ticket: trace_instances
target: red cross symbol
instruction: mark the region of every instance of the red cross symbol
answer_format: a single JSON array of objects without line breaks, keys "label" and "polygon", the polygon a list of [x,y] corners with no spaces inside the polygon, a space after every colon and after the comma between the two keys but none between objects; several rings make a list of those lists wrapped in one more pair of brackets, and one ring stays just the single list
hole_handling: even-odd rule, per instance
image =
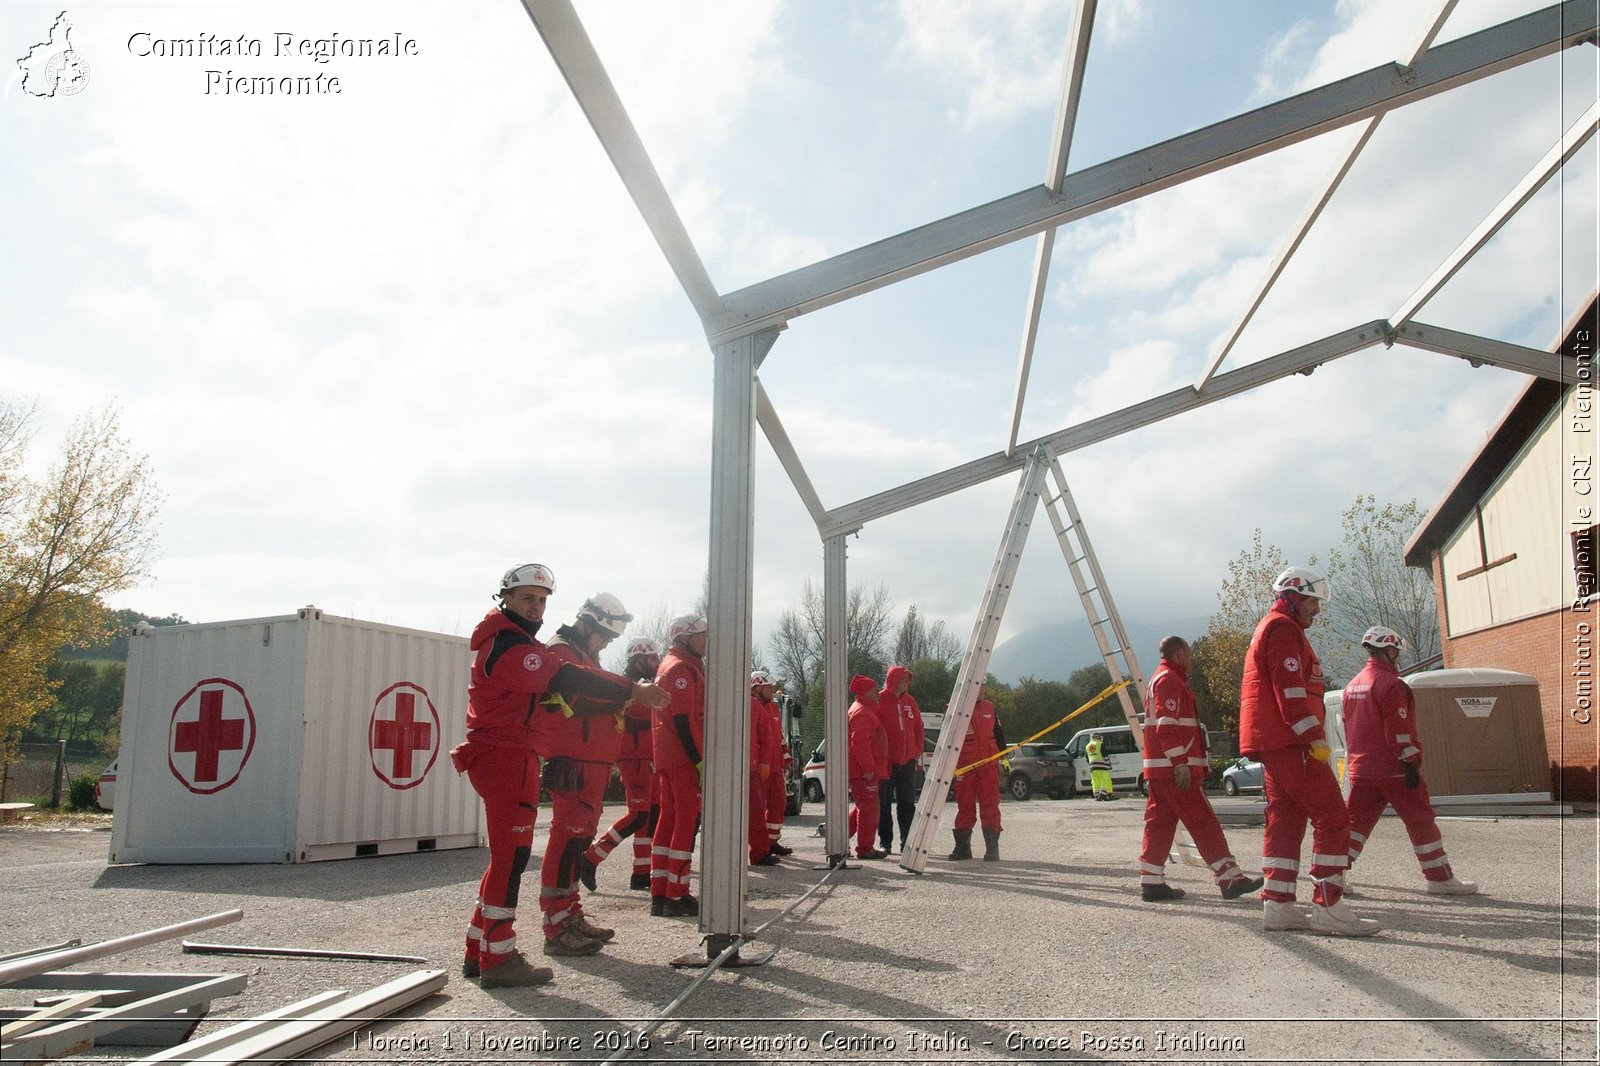
[{"label": "red cross symbol", "polygon": [[[241,687],[226,679],[210,678],[197,683],[175,705],[171,721],[169,764],[172,773],[191,791],[201,794],[211,794],[226,788],[237,780],[253,749],[255,728],[253,712]],[[180,755],[192,755],[192,769],[187,773],[179,767]],[[194,697],[198,694],[198,711],[193,710]]]},{"label": "red cross symbol", "polygon": [[[421,783],[437,758],[439,729],[438,715],[425,689],[410,682],[399,682],[382,692],[375,702],[369,726],[369,746],[373,771],[384,783],[397,790],[409,789]],[[378,756],[379,751],[391,752],[390,769],[386,774]],[[418,720],[418,696],[428,712]],[[414,760],[426,755],[426,763],[418,772]]]}]

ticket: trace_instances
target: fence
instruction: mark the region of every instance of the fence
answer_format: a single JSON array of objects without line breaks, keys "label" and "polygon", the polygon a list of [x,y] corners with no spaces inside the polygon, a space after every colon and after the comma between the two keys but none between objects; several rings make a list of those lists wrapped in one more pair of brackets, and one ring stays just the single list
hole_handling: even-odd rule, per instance
[{"label": "fence", "polygon": [[54,801],[61,805],[67,804],[70,781],[85,772],[98,776],[110,759],[93,749],[63,750],[61,745],[53,743],[23,743],[12,760],[0,767],[0,801],[25,800],[48,806]]}]

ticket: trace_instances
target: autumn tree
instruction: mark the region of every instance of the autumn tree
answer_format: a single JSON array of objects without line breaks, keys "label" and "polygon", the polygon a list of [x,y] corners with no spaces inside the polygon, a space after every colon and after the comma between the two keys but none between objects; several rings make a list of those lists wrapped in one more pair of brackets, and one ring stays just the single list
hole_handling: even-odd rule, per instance
[{"label": "autumn tree", "polygon": [[929,623],[913,604],[908,608],[897,633],[892,662],[908,665],[918,660],[934,660],[948,668],[958,664],[962,656],[963,644],[955,634],[949,632],[943,619]]},{"label": "autumn tree", "polygon": [[1343,541],[1330,552],[1327,571],[1331,595],[1317,626],[1327,630],[1329,661],[1325,666],[1331,676],[1347,679],[1358,672],[1366,658],[1359,639],[1371,625],[1383,625],[1398,632],[1407,643],[1399,661],[1401,668],[1439,654],[1440,636],[1437,603],[1429,572],[1404,564],[1404,543],[1427,515],[1414,498],[1403,504],[1378,505],[1373,495],[1360,495],[1342,517]]},{"label": "autumn tree", "polygon": [[[1251,546],[1228,564],[1228,573],[1218,594],[1218,607],[1211,617],[1204,640],[1195,642],[1193,671],[1201,676],[1210,695],[1236,714],[1239,703],[1244,660],[1256,625],[1276,599],[1272,586],[1277,575],[1290,565],[1277,545],[1263,543],[1262,532],[1258,527],[1254,532]],[[1316,561],[1313,555],[1303,565],[1314,566]]]},{"label": "autumn tree", "polygon": [[115,619],[103,604],[105,597],[133,586],[148,570],[155,553],[154,521],[159,499],[144,457],[130,455],[115,412],[109,408],[86,416],[72,428],[55,465],[40,480],[23,473],[35,407],[0,400],[0,695],[0,744],[9,755],[24,728],[38,713],[50,706],[56,683],[48,676],[51,661],[59,648],[85,646],[105,639]]}]

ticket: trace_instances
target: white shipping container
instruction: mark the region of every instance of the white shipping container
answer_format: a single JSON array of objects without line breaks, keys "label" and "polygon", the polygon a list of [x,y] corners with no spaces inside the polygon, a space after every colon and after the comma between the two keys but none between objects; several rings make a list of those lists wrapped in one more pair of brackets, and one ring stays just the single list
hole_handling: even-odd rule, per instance
[{"label": "white shipping container", "polygon": [[447,752],[463,739],[471,655],[467,639],[330,616],[308,606],[292,616],[138,629],[129,645],[110,862],[174,863],[297,862],[483,845],[480,802],[464,776],[455,771]]}]

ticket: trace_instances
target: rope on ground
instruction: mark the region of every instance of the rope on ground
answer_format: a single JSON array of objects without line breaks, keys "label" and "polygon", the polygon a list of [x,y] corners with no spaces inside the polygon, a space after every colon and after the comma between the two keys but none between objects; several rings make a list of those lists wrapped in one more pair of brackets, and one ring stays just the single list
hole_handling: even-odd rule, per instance
[{"label": "rope on ground", "polygon": [[711,960],[700,974],[655,1018],[633,1034],[634,1039],[622,1041],[625,1047],[606,1060],[601,1066],[610,1066],[626,1059],[634,1049],[648,1046],[648,1037],[657,1029],[670,1020],[679,1007],[704,985],[711,975],[736,953],[740,946],[754,941],[769,927],[784,918],[809,897],[825,885],[839,866],[831,866],[819,881],[766,922],[747,934],[735,935],[729,946]]},{"label": "rope on ground", "polygon": [[1047,734],[1063,724],[1090,709],[1132,683],[1131,679],[1124,679],[1108,686],[1090,700],[1047,727],[993,755],[957,769],[954,776],[958,777],[988,763],[1005,757],[1022,746]]}]

